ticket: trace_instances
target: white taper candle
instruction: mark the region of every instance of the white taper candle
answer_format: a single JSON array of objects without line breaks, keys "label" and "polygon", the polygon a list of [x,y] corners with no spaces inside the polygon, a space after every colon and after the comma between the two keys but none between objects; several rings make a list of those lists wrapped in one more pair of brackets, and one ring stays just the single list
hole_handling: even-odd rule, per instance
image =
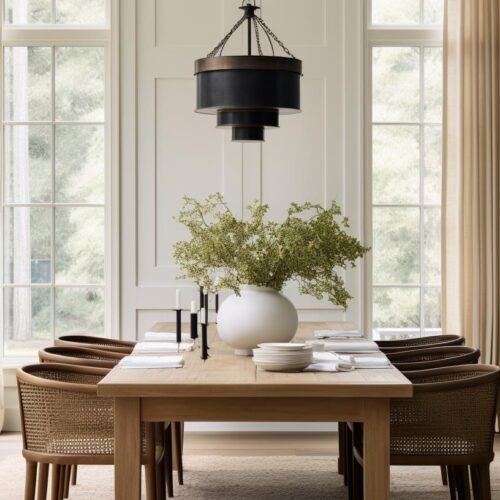
[{"label": "white taper candle", "polygon": [[197,312],[196,307],[196,301],[192,300],[194,301],[191,301],[191,313],[193,314]]},{"label": "white taper candle", "polygon": [[176,289],[176,309],[179,310],[181,309],[181,294],[180,289]]}]

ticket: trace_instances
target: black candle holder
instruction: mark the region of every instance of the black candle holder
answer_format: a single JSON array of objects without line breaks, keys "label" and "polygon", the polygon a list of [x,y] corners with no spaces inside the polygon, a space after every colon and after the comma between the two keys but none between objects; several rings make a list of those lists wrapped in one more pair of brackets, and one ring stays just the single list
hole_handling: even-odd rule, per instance
[{"label": "black candle holder", "polygon": [[204,306],[204,292],[203,294],[204,289],[203,286],[200,286],[199,289],[199,293],[200,311]]},{"label": "black candle holder", "polygon": [[205,317],[205,324],[208,325],[208,317],[209,301],[209,297],[208,293],[204,295],[204,299]]},{"label": "black candle holder", "polygon": [[198,324],[197,326],[198,320],[198,314],[196,313],[191,313],[190,316],[190,337],[193,341],[194,340],[199,337],[198,336]]},{"label": "black candle holder", "polygon": [[178,344],[180,344],[182,339],[182,330],[181,321],[182,309],[176,309],[176,340]]},{"label": "black candle holder", "polygon": [[202,323],[201,350],[201,359],[205,360],[209,358],[208,351],[208,335],[207,328],[208,324]]},{"label": "black candle holder", "polygon": [[219,308],[219,295],[217,292],[215,295],[215,312],[217,315]]}]

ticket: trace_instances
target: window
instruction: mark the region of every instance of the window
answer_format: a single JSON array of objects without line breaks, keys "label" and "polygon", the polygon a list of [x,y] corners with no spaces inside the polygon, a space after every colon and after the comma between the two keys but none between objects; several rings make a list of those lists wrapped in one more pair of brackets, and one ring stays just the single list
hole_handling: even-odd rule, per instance
[{"label": "window", "polygon": [[371,222],[370,235],[372,243],[371,270],[372,323],[383,339],[398,336],[419,336],[439,332],[441,327],[440,258],[440,240],[442,73],[442,18],[444,6],[442,0],[373,0],[367,1],[368,7],[366,38],[367,118],[366,140],[369,193],[366,198],[371,200]]},{"label": "window", "polygon": [[111,288],[111,187],[113,158],[111,146],[110,59],[111,36],[108,7],[105,0],[5,0],[2,36],[3,64],[3,146],[2,179],[3,285],[2,289],[3,355],[11,357],[31,356],[41,347],[51,344],[55,337],[68,333],[111,334],[110,294]]}]

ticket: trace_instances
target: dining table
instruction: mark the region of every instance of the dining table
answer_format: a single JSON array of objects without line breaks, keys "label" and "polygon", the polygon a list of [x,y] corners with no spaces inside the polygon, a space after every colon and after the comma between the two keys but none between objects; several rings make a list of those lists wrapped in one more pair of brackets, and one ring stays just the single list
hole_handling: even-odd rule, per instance
[{"label": "dining table", "polygon": [[[239,356],[217,336],[216,325],[210,325],[208,338],[209,356],[206,360],[201,359],[199,338],[192,351],[183,353],[184,363],[183,368],[145,369],[127,369],[117,365],[98,383],[98,395],[114,398],[115,418],[115,452],[114,467],[116,500],[137,500],[141,498],[141,426],[143,422],[360,422],[364,425],[363,455],[364,459],[364,500],[388,500],[390,495],[390,402],[392,398],[410,398],[413,393],[411,382],[398,370],[392,366],[382,369],[360,369],[344,372],[269,372],[256,367],[251,357]],[[313,339],[315,330],[339,328],[339,323],[301,322],[294,341]],[[154,332],[175,331],[175,325],[170,323],[157,323],[150,330]]]}]

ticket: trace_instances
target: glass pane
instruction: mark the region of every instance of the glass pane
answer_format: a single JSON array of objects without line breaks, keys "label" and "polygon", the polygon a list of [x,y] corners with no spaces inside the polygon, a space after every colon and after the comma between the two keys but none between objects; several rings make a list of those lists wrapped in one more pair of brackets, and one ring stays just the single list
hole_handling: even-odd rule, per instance
[{"label": "glass pane", "polygon": [[95,207],[79,208],[57,207],[55,222],[55,260],[56,282],[64,284],[100,284],[104,282],[104,209]]},{"label": "glass pane", "polygon": [[47,24],[51,23],[51,0],[5,0],[4,21],[5,24],[14,24],[18,25],[33,24]]},{"label": "glass pane", "polygon": [[55,152],[56,159],[55,164],[55,197],[57,202],[79,202],[104,203],[104,126],[70,125],[56,125]]},{"label": "glass pane", "polygon": [[34,354],[41,348],[52,344],[51,321],[51,293],[50,288],[8,287],[4,289],[4,315],[5,349],[6,355],[15,356],[23,356],[29,354]]},{"label": "glass pane", "polygon": [[50,202],[51,198],[51,127],[42,125],[17,125],[15,126],[5,126],[4,164],[5,172],[5,181],[4,185],[6,201],[19,203],[42,202]]},{"label": "glass pane", "polygon": [[424,288],[424,327],[427,329],[437,329],[441,328],[441,292],[440,288]]},{"label": "glass pane", "polygon": [[441,212],[439,208],[424,208],[424,257],[425,279],[425,283],[438,285],[440,284],[441,254]]},{"label": "glass pane", "polygon": [[441,204],[441,183],[442,161],[442,131],[441,126],[424,126],[424,202],[427,204]]},{"label": "glass pane", "polygon": [[35,208],[17,207],[15,208],[6,208],[4,212],[4,276],[5,282],[18,284],[41,283],[50,283],[51,279],[51,208]]},{"label": "glass pane", "polygon": [[55,77],[56,89],[56,119],[67,121],[104,121],[104,49],[100,47],[58,47],[56,51],[56,73]]},{"label": "glass pane", "polygon": [[419,47],[373,47],[373,122],[418,122],[419,116]]},{"label": "glass pane", "polygon": [[373,212],[373,284],[404,284],[419,283],[419,208],[374,207]]},{"label": "glass pane", "polygon": [[420,23],[420,0],[372,0],[372,24],[377,25],[416,25]]},{"label": "glass pane", "polygon": [[55,299],[55,327],[56,335],[59,336],[64,334],[79,333],[83,332],[94,335],[104,335],[104,289],[95,287],[87,288],[56,288]]},{"label": "glass pane", "polygon": [[102,25],[105,23],[106,15],[106,4],[105,0],[56,0],[56,23],[61,24],[86,25]]},{"label": "glass pane", "polygon": [[374,203],[419,203],[419,126],[409,126],[376,125],[373,129],[373,199]]},{"label": "glass pane", "polygon": [[443,0],[424,0],[424,24],[429,25],[443,25],[444,8],[444,4]]},{"label": "glass pane", "polygon": [[51,49],[47,47],[5,47],[4,52],[4,115],[7,121],[47,121],[51,119]]},{"label": "glass pane", "polygon": [[395,287],[385,288],[375,288],[373,290],[373,321],[374,327],[383,328],[420,328],[420,295],[419,288],[399,288]]},{"label": "glass pane", "polygon": [[424,49],[424,92],[425,96],[424,100],[425,114],[424,118],[426,123],[441,123],[442,119],[442,106],[443,84],[443,53],[442,48],[434,47],[428,47]]}]

